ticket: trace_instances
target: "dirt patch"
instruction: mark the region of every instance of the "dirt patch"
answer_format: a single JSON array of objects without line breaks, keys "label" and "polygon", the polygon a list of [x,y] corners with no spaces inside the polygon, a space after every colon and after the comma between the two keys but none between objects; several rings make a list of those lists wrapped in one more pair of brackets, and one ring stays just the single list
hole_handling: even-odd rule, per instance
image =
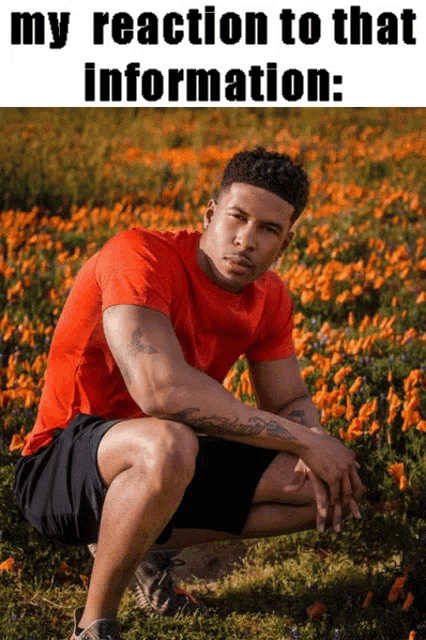
[{"label": "dirt patch", "polygon": [[242,564],[242,560],[246,554],[247,548],[242,541],[234,541],[230,542],[220,542],[206,543],[186,548],[175,557],[185,563],[181,566],[176,566],[174,570],[175,580],[188,582],[200,580],[216,580],[222,578],[234,569]]}]

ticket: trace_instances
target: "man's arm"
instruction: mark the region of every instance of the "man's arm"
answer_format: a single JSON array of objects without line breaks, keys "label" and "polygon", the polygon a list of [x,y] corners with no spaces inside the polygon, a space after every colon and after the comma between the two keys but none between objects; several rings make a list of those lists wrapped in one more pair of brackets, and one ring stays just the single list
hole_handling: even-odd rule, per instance
[{"label": "man's arm", "polygon": [[[319,420],[318,411],[301,376],[298,358],[294,355],[284,359],[272,361],[249,362],[249,370],[256,397],[258,407],[306,426],[319,435],[328,435]],[[349,506],[353,514],[359,519],[360,515],[357,503],[362,494],[362,486],[353,493],[353,489],[357,482],[349,484],[346,478],[342,479],[340,494],[334,506],[333,515],[333,524],[336,530],[340,529],[342,510]],[[308,475],[313,484],[316,494],[324,494],[324,486],[310,472],[304,463],[296,465],[296,477],[294,487],[301,487],[304,481]],[[328,498],[323,496],[320,500],[324,501]]]},{"label": "man's arm", "polygon": [[301,376],[300,367],[297,356],[293,355],[287,358],[273,361],[249,362],[249,370],[257,401],[257,407],[309,427],[317,433],[326,435],[326,433],[319,420],[317,409]]},{"label": "man's arm", "polygon": [[[121,371],[131,396],[146,414],[183,423],[197,431],[258,446],[291,453],[301,458],[311,470],[329,486],[332,504],[337,501],[342,477],[357,477],[354,454],[337,440],[328,436],[321,436],[303,425],[267,411],[251,408],[238,401],[217,382],[205,374],[187,364],[170,320],[166,315],[146,308],[130,305],[116,305],[105,310],[103,317],[104,330],[109,347]],[[327,506],[320,505],[322,513]]]}]

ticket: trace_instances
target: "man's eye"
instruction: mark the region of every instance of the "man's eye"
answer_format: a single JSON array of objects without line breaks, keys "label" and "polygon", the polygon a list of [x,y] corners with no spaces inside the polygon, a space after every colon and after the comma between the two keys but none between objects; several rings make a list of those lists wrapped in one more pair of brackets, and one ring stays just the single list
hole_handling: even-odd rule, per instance
[{"label": "man's eye", "polygon": [[264,228],[266,231],[271,232],[277,235],[279,234],[278,229],[277,229],[274,227],[264,227]]}]

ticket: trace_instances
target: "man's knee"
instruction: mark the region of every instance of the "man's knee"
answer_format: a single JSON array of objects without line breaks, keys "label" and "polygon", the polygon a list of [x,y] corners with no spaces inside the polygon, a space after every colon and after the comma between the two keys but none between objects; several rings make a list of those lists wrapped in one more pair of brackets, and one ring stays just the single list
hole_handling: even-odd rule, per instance
[{"label": "man's knee", "polygon": [[196,458],[198,453],[198,439],[193,431],[185,425],[171,421],[162,421],[161,434],[154,444],[149,464],[150,470],[159,484],[159,491],[169,490],[175,487],[179,490],[181,487],[186,488],[192,479],[195,471]]},{"label": "man's knee", "polygon": [[133,472],[140,475],[142,479],[148,480],[151,491],[160,494],[168,494],[181,493],[192,479],[195,469],[195,464],[198,451],[198,440],[194,432],[188,427],[180,423],[166,420],[158,420],[154,430],[148,435],[142,431],[134,433],[134,446],[132,458],[132,466]]},{"label": "man's knee", "polygon": [[112,427],[102,439],[98,451],[98,464],[101,475],[107,486],[122,473],[131,470],[132,474],[140,477],[140,482],[147,481],[153,491],[171,490],[185,488],[193,476],[198,449],[198,440],[194,432],[185,425],[171,421],[151,418],[143,418],[120,422]]}]

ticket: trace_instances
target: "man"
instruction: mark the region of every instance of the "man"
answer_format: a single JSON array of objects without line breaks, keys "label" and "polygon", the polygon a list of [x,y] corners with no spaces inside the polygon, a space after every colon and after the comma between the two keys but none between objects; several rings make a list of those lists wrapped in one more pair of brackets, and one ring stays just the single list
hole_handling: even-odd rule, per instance
[{"label": "man", "polygon": [[[119,639],[116,614],[124,591],[145,554],[158,543],[163,549],[178,548],[208,540],[283,534],[316,526],[322,531],[328,518],[338,532],[343,511],[349,508],[357,518],[362,487],[353,453],[323,430],[302,378],[292,342],[292,304],[286,288],[269,267],[284,253],[293,235],[290,229],[308,201],[308,182],[305,172],[287,156],[258,149],[235,155],[226,168],[217,201],[211,200],[206,211],[204,232],[152,232],[134,229],[117,234],[80,270],[57,325],[48,360],[47,375],[37,419],[18,466],[14,490],[24,515],[44,534],[68,544],[98,543],[85,607],[76,612],[73,639]],[[241,353],[246,355],[257,401],[257,409],[244,405],[224,389],[220,382]]]}]

